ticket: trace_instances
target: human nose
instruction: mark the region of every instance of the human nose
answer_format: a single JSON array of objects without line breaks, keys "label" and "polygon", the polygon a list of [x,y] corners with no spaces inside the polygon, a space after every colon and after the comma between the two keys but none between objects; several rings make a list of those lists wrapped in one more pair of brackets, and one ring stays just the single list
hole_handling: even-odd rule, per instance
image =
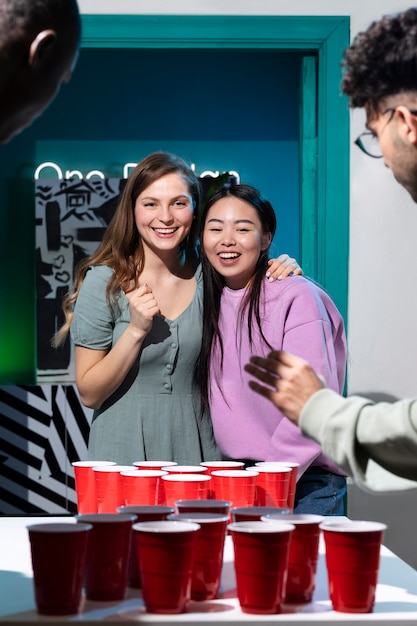
[{"label": "human nose", "polygon": [[222,233],[221,244],[228,247],[233,245],[236,243],[233,231],[228,229],[225,229]]},{"label": "human nose", "polygon": [[160,208],[160,212],[159,219],[165,223],[169,223],[173,221],[173,217],[171,209],[169,205],[161,205]]}]

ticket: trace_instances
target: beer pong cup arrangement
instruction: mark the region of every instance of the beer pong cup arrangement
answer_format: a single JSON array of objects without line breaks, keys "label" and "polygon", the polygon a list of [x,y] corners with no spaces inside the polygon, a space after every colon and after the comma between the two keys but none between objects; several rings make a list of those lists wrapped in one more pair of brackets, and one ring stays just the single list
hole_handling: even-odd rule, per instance
[{"label": "beer pong cup arrangement", "polygon": [[255,497],[256,479],[259,474],[257,471],[239,470],[216,470],[211,474],[212,482],[210,487],[214,492],[216,498],[230,501],[232,507],[238,507],[253,506]]},{"label": "beer pong cup arrangement", "polygon": [[295,514],[283,515],[269,514],[261,520],[274,522],[281,521],[287,522],[294,525],[294,530],[291,537],[288,566],[288,572],[285,596],[285,603],[306,603],[311,602],[315,586],[320,536],[320,523],[324,520],[323,516],[308,514]]},{"label": "beer pong cup arrangement", "polygon": [[191,597],[191,590],[193,559],[196,537],[196,531],[200,528],[199,524],[180,521],[165,520],[137,523],[133,525],[134,540],[138,553],[143,600],[147,611],[151,613],[163,613],[167,614],[184,612]]},{"label": "beer pong cup arrangement", "polygon": [[228,527],[232,536],[234,548],[234,559],[237,588],[237,594],[242,611],[248,613],[271,614],[280,613],[284,597],[291,535],[294,529],[294,525],[282,522],[272,523],[266,523],[262,521],[232,523]]},{"label": "beer pong cup arrangement", "polygon": [[232,522],[253,521],[261,521],[263,517],[267,516],[271,514],[275,515],[280,520],[280,516],[288,514],[290,512],[288,508],[269,507],[257,506],[251,506],[249,507],[233,507],[231,510],[231,514]]},{"label": "beer pong cup arrangement", "polygon": [[92,529],[90,524],[53,523],[28,525],[33,572],[35,602],[39,613],[45,615],[61,615],[76,614],[80,607],[86,563],[87,545],[88,536]]},{"label": "beer pong cup arrangement", "polygon": [[211,499],[202,499],[198,500],[177,500],[175,503],[176,510],[180,513],[198,512],[205,513],[214,513],[228,515],[230,510],[230,501]]},{"label": "beer pong cup arrangement", "polygon": [[334,610],[343,612],[358,613],[368,613],[372,611],[374,605],[380,560],[380,549],[386,524],[370,521],[324,521],[320,526],[324,536],[329,589],[330,597]]},{"label": "beer pong cup arrangement", "polygon": [[256,466],[247,468],[247,471],[258,471],[258,475],[256,479],[256,486],[254,504],[256,506],[268,506],[287,507],[290,477],[291,473],[291,469],[285,466],[279,467],[266,466]]},{"label": "beer pong cup arrangement", "polygon": [[193,563],[191,589],[191,599],[199,601],[214,599],[217,595],[220,585],[226,530],[228,522],[228,515],[212,513],[194,512],[169,515],[169,520],[184,521],[199,524],[200,528],[196,534],[196,542]]},{"label": "beer pong cup arrangement", "polygon": [[[135,521],[139,522],[163,520],[167,519],[169,515],[175,512],[175,508],[162,505],[137,505],[135,506],[122,506],[118,508],[118,512],[128,514],[135,516]],[[131,546],[128,569],[128,586],[135,588],[140,588],[141,585],[138,558],[138,554],[135,544]]]},{"label": "beer pong cup arrangement", "polygon": [[115,466],[117,463],[110,461],[79,461],[71,463],[74,469],[75,484],[77,500],[77,508],[79,514],[90,513],[98,513],[96,491],[95,475],[93,471],[93,467],[104,466]]},{"label": "beer pong cup arrangement", "polygon": [[155,505],[164,504],[165,498],[161,477],[168,473],[160,470],[153,470],[133,469],[133,470],[121,472],[121,477],[123,492],[123,505],[127,506],[142,505]]},{"label": "beer pong cup arrangement", "polygon": [[165,501],[167,506],[174,506],[177,500],[186,499],[208,499],[208,487],[211,477],[204,474],[176,474],[168,474],[161,477],[163,482],[165,494]]},{"label": "beer pong cup arrangement", "polygon": [[259,462],[255,463],[255,468],[264,467],[275,468],[288,467],[291,471],[289,479],[288,492],[288,497],[286,506],[290,509],[290,513],[294,510],[296,489],[297,479],[298,473],[299,463],[290,461],[275,462],[269,461]]},{"label": "beer pong cup arrangement", "polygon": [[77,522],[91,524],[92,528],[90,532],[87,549],[87,558],[85,582],[86,599],[104,601],[114,601],[124,599],[127,589],[129,557],[132,533],[132,524],[137,518],[132,514],[116,514],[97,513],[97,514],[77,515]]},{"label": "beer pong cup arrangement", "polygon": [[106,466],[96,466],[92,467],[95,478],[95,482],[97,503],[97,513],[116,513],[118,507],[125,504],[125,500],[123,488],[123,480],[121,474],[122,471],[136,471],[132,466],[112,465]]}]

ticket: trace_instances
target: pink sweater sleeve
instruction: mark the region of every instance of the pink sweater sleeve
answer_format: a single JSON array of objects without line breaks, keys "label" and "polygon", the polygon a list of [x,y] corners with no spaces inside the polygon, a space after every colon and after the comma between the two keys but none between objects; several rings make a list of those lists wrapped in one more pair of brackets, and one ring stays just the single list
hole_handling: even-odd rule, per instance
[{"label": "pink sweater sleeve", "polygon": [[[342,319],[334,304],[327,295],[313,284],[304,281],[295,288],[286,290],[284,294],[285,306],[285,321],[283,325],[281,348],[307,360],[319,374],[325,378],[328,387],[338,392],[343,392],[346,363],[346,343]],[[304,470],[314,461],[322,466],[328,466],[331,471],[336,467],[322,454],[320,446],[308,440],[300,434],[300,430],[282,415],[272,438],[267,460],[272,458],[276,449],[280,449],[281,456],[284,444],[290,450],[297,446],[297,459]]]}]

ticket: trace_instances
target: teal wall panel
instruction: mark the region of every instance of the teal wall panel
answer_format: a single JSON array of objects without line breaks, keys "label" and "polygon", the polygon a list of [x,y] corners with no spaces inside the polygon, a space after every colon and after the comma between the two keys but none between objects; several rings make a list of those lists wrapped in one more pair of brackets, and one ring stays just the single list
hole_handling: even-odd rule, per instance
[{"label": "teal wall panel", "polygon": [[[1,278],[1,289],[5,296],[0,306],[0,337],[3,347],[0,358],[0,383],[28,384],[34,382],[36,322],[34,308],[34,225],[33,176],[38,165],[46,161],[56,162],[65,177],[66,170],[79,170],[84,177],[92,170],[101,170],[105,176],[122,177],[124,164],[138,161],[153,150],[168,150],[179,154],[197,167],[195,172],[237,170],[243,181],[261,188],[276,208],[279,226],[272,253],[285,251],[299,258],[298,151],[297,91],[301,54],[272,50],[196,50],[191,54],[189,50],[85,50],[81,53],[75,76],[41,118],[27,131],[2,149],[2,182],[0,188],[2,211],[9,221],[4,221],[0,236],[2,268],[11,262],[26,286],[23,292],[14,272]],[[45,168],[39,176],[51,178],[57,175],[53,168]]]},{"label": "teal wall panel", "polygon": [[[291,166],[297,157],[296,139],[292,134],[297,113],[283,103],[280,93],[271,95],[270,85],[260,79],[267,64],[250,73],[250,62],[239,62],[239,54],[292,51],[286,75],[291,84],[300,73],[292,64],[304,51],[318,56],[318,155],[317,214],[318,234],[316,279],[331,293],[346,318],[347,306],[348,210],[348,115],[346,103],[339,95],[340,59],[349,39],[349,17],[127,16],[104,16],[84,15],[82,51],[75,75],[48,110],[33,126],[9,145],[0,148],[0,268],[0,383],[27,384],[34,382],[36,330],[34,284],[33,203],[29,201],[34,191],[24,192],[24,188],[31,188],[34,169],[43,155],[55,160],[48,150],[48,142],[53,142],[64,169],[84,169],[107,168],[106,175],[118,176],[129,143],[143,142],[143,148],[181,150],[181,141],[196,141],[192,154],[200,159],[199,146],[208,154],[207,143],[218,133],[217,141],[237,146],[239,156],[245,156],[237,143],[244,140],[248,155],[257,164],[266,144],[276,156],[275,167],[260,169],[266,176],[247,180],[263,189],[271,198],[279,212],[279,236],[285,236],[285,249],[303,261],[297,253],[300,238],[310,237],[310,233],[295,225],[293,209],[297,195],[290,184],[298,167]],[[135,64],[121,72],[122,66],[111,62],[104,52],[132,53],[134,49],[163,56],[172,74],[181,78],[158,96],[165,83],[156,61]],[[243,108],[237,97],[224,116],[213,116],[210,121],[197,114],[202,109],[213,111],[213,102],[225,100],[225,85],[237,96],[240,88],[251,107]],[[235,63],[223,63],[220,68],[202,64],[195,70],[193,61],[197,51],[222,54],[223,49],[236,54]],[[100,159],[105,153],[103,142],[123,143],[122,155],[112,154],[105,163]],[[88,51],[99,57],[88,79],[81,78]],[[189,61],[175,63],[174,51],[190,52]],[[155,125],[149,124],[149,115],[162,105],[163,111]],[[189,135],[169,136],[168,129],[188,129]],[[72,146],[77,163],[64,164]],[[284,87],[278,70],[273,88]],[[277,126],[269,124],[270,114],[281,123]],[[193,135],[205,128],[210,137]],[[226,160],[236,158],[225,150],[222,154]],[[85,81],[81,91],[75,92],[79,80]],[[193,94],[201,94],[196,105],[192,105]],[[260,116],[252,113],[259,104],[262,108]],[[115,87],[115,78],[124,76],[122,83]],[[111,123],[106,122],[111,102]],[[281,159],[274,142],[282,147]],[[241,167],[245,173],[248,166],[242,160]]]}]

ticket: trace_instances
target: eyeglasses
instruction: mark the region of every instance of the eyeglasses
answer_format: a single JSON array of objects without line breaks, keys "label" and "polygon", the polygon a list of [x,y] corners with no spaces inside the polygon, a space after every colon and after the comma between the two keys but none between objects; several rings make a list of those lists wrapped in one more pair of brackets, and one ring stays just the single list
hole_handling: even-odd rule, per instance
[{"label": "eyeglasses", "polygon": [[[371,131],[366,131],[361,133],[354,142],[364,153],[373,158],[382,158],[383,156],[380,146],[378,137]],[[388,108],[382,112],[381,116],[389,113],[391,114],[384,128],[391,122],[393,118],[398,107],[393,108]],[[417,110],[408,109],[412,115],[417,115]]]}]

